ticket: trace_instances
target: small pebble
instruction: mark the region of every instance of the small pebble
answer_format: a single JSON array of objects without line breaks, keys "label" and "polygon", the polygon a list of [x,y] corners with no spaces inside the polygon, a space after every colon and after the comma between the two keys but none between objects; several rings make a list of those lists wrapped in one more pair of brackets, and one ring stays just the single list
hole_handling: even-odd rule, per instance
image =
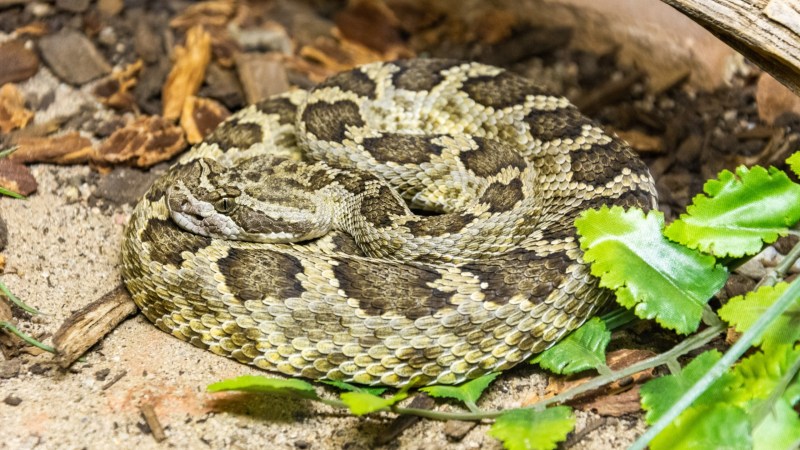
[{"label": "small pebble", "polygon": [[13,395],[9,395],[2,401],[6,404],[12,406],[17,406],[22,403],[22,399]]}]

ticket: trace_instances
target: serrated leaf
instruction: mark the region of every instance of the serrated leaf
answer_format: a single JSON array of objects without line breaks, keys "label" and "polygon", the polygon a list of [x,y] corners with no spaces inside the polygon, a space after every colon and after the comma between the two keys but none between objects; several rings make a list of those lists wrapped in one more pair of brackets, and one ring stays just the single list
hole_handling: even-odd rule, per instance
[{"label": "serrated leaf", "polygon": [[792,171],[800,178],[800,152],[796,152],[789,157],[786,161]]},{"label": "serrated leaf", "polygon": [[753,399],[766,399],[778,385],[782,377],[800,356],[800,348],[787,345],[773,347],[769,350],[758,352],[746,358],[737,364],[732,371],[735,387],[732,391],[739,395],[737,399],[741,405]]},{"label": "serrated leaf", "polygon": [[[718,311],[720,317],[735,328],[738,332],[743,332],[750,328],[769,307],[786,291],[788,283],[782,282],[772,286],[763,286],[756,291],[749,292],[744,296],[740,295],[730,299],[728,303]],[[763,334],[754,341],[754,345],[759,345],[766,350],[773,348],[779,345],[797,342],[800,338],[800,297],[788,309],[771,323]]]},{"label": "serrated leaf", "polygon": [[571,374],[604,366],[606,362],[605,355],[605,350],[611,338],[611,333],[607,330],[604,322],[596,317],[591,319],[564,339],[532,360],[532,363],[537,363],[543,368],[559,374]]},{"label": "serrated leaf", "polygon": [[401,391],[393,396],[386,398],[381,397],[365,392],[349,392],[341,394],[340,398],[348,407],[353,414],[359,416],[382,410],[406,398],[409,394]]},{"label": "serrated leaf", "polygon": [[735,174],[726,170],[720,172],[718,179],[707,181],[703,189],[707,195],[699,194],[693,200],[693,204],[687,208],[687,213],[683,214],[666,229],[664,234],[669,238],[690,247],[719,257],[753,255],[760,251],[764,243],[772,243],[780,236],[786,234],[789,228],[800,220],[800,185],[792,182],[785,173],[773,167],[768,170],[758,166],[749,169],[740,165]]},{"label": "serrated leaf", "polygon": [[378,396],[379,396],[385,392],[387,388],[379,387],[372,387],[355,385],[348,383],[340,381],[334,380],[322,380],[322,383],[332,386],[344,391],[353,392],[363,392]]},{"label": "serrated leaf", "polygon": [[800,417],[785,399],[781,398],[776,401],[772,410],[753,431],[753,450],[763,450],[786,449],[795,448],[794,446],[800,439]]},{"label": "serrated leaf", "polygon": [[574,428],[575,419],[570,408],[566,406],[557,406],[541,411],[536,411],[532,409],[516,409],[507,411],[497,418],[488,433],[503,442],[505,448],[509,450],[532,450],[536,449],[547,450],[556,448],[558,442],[565,440],[569,432]]},{"label": "serrated leaf", "polygon": [[314,386],[304,381],[297,379],[279,379],[260,376],[248,375],[225,380],[212,384],[207,387],[207,392],[236,391],[268,393],[279,395],[290,396],[311,399],[318,399]]},{"label": "serrated leaf", "polygon": [[453,398],[461,401],[469,405],[475,405],[485,389],[500,375],[498,371],[493,373],[489,373],[478,378],[470,381],[459,386],[432,386],[420,388],[420,391],[426,392],[433,397],[442,398]]},{"label": "serrated leaf", "polygon": [[[645,421],[650,425],[654,423],[676,403],[721,357],[721,353],[715,350],[704,352],[696,357],[677,374],[673,375],[668,375],[648,381],[640,388],[640,392],[642,408],[646,411]],[[724,401],[725,397],[724,390],[730,386],[733,378],[730,373],[725,373],[700,397],[694,402],[694,406],[709,405],[716,401]]]},{"label": "serrated leaf", "polygon": [[610,209],[605,206],[598,210],[587,210],[574,222],[580,234],[581,247],[585,252],[584,259],[591,263],[591,273],[600,278],[600,285],[615,290],[619,304],[633,310],[638,317],[645,319],[655,319],[661,326],[685,334],[695,331],[699,324],[705,304],[724,284],[728,275],[726,269],[716,265],[714,258],[669,241],[662,234],[664,215],[657,211],[652,211],[646,215],[639,209],[624,210],[617,206]]},{"label": "serrated leaf", "polygon": [[748,450],[752,449],[752,442],[749,419],[747,413],[740,407],[724,403],[719,403],[711,406],[697,407],[691,407],[686,410],[650,442],[650,450],[719,449],[733,450],[735,449]]}]

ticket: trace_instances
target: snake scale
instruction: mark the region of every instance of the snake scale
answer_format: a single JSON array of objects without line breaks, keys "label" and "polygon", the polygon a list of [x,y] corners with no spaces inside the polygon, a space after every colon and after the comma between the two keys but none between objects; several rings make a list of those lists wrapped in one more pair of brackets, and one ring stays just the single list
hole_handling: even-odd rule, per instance
[{"label": "snake scale", "polygon": [[122,250],[122,275],[128,289],[145,316],[166,332],[212,352],[287,375],[385,385],[455,384],[489,372],[507,369],[552,345],[600,309],[612,293],[600,287],[583,261],[573,222],[582,211],[605,204],[652,208],[656,198],[653,180],[643,162],[620,140],[604,132],[565,99],[549,94],[531,81],[497,67],[452,60],[418,59],[366,65],[331,77],[309,91],[297,90],[262,101],[231,116],[156,182],[135,209],[127,227]]}]

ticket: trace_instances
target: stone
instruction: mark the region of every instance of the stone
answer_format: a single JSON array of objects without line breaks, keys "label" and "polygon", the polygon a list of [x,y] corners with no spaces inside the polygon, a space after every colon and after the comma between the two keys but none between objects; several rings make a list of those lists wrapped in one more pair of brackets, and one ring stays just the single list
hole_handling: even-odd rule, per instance
[{"label": "stone", "polygon": [[791,113],[800,114],[800,98],[787,88],[767,73],[762,73],[757,83],[756,94],[756,101],[760,118],[769,124],[773,124],[778,117],[785,113]]},{"label": "stone", "polygon": [[34,52],[26,48],[24,43],[19,40],[11,40],[0,45],[0,59],[3,63],[0,66],[0,86],[10,83],[22,81],[28,79],[36,73],[39,67],[39,59]]},{"label": "stone", "polygon": [[77,13],[83,12],[87,10],[90,4],[90,0],[56,0],[56,7],[62,10]]},{"label": "stone", "polygon": [[75,85],[80,85],[111,73],[111,67],[89,39],[83,33],[73,30],[66,29],[57,33],[42,37],[39,42],[39,46],[43,59],[58,77],[68,83]]},{"label": "stone", "polygon": [[281,60],[268,53],[240,53],[235,56],[237,71],[244,90],[247,103],[253,104],[270,97],[288,91],[289,85],[286,70]]}]

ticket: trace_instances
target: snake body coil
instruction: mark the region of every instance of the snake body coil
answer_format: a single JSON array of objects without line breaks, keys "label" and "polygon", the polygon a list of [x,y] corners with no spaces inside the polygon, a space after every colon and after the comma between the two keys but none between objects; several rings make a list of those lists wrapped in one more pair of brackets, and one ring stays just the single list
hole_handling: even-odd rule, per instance
[{"label": "snake body coil", "polygon": [[610,298],[583,262],[573,222],[582,211],[605,204],[651,208],[655,201],[655,189],[647,168],[624,143],[606,134],[565,99],[547,94],[528,80],[495,67],[449,60],[422,59],[368,65],[334,76],[309,92],[299,90],[263,101],[235,114],[156,182],[135,209],[126,231],[122,254],[124,282],[146,317],[165,331],[215,353],[289,375],[386,385],[456,383],[493,371],[506,369],[547,348],[595,313]]}]

